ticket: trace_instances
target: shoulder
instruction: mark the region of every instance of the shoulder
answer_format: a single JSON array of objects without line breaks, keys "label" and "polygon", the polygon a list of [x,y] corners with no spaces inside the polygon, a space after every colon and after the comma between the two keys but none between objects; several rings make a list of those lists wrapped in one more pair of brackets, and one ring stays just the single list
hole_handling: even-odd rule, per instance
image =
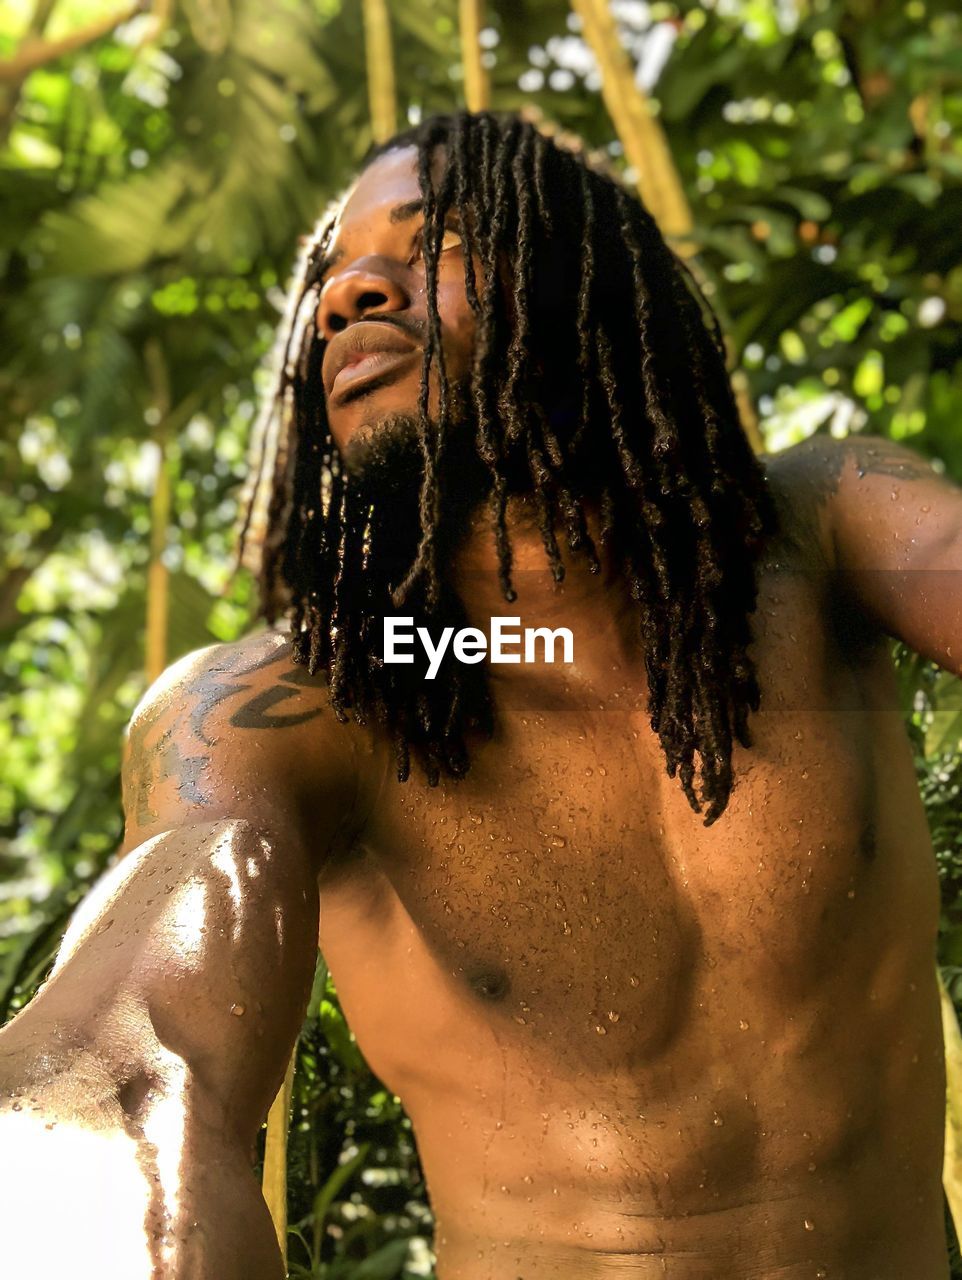
[{"label": "shoulder", "polygon": [[815,538],[831,567],[838,567],[839,535],[854,520],[864,520],[875,512],[879,496],[889,497],[893,485],[939,484],[939,473],[914,449],[877,435],[850,435],[838,440],[828,435],[815,435],[778,453],[769,453],[762,462],[787,529]]},{"label": "shoulder", "polygon": [[[160,722],[186,724],[200,741],[207,740],[215,729],[222,730],[227,726],[271,728],[278,722],[288,725],[293,716],[300,721],[321,716],[324,688],[322,680],[309,678],[302,668],[296,668],[290,658],[288,638],[282,631],[269,630],[230,644],[217,644],[191,652],[172,664],[148,689],[134,711],[127,731],[130,739],[149,731]],[[278,716],[269,714],[274,704],[284,701],[297,703],[295,712],[288,707]]]},{"label": "shoulder", "polygon": [[128,845],[185,820],[206,820],[227,814],[264,821],[271,806],[296,814],[311,800],[320,803],[335,797],[340,805],[352,800],[357,786],[358,748],[356,726],[339,723],[330,707],[324,676],[313,676],[292,661],[288,634],[272,629],[231,644],[215,645],[190,653],[169,667],[145,694],[132,716],[126,735],[123,785]]},{"label": "shoulder", "polygon": [[837,439],[819,435],[766,459],[766,468],[775,488],[780,487],[803,520],[817,523],[823,536],[829,539],[833,567],[859,566],[867,550],[874,568],[889,568],[887,544],[902,539],[908,548],[917,548],[923,562],[929,557],[932,544],[940,538],[955,536],[959,521],[959,490],[919,451],[885,437],[868,434]]},{"label": "shoulder", "polygon": [[[930,462],[916,450],[882,436],[869,435],[849,436],[839,439],[822,435],[817,435],[783,451],[765,456],[763,461],[771,476],[792,487],[808,490],[813,500],[823,506],[833,503],[838,497],[859,487],[871,488],[873,480],[913,482],[917,481],[938,482],[941,478]],[[858,486],[855,482],[867,480],[869,485]]]}]

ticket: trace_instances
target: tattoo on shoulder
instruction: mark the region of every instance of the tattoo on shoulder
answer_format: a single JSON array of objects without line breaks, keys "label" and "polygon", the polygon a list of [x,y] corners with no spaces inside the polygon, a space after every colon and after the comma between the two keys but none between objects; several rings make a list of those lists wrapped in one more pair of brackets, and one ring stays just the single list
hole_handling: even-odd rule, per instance
[{"label": "tattoo on shoulder", "polygon": [[846,462],[852,461],[859,476],[882,475],[898,479],[909,480],[938,477],[938,472],[920,455],[881,437],[861,439],[851,437],[838,441],[827,441],[822,437],[815,437],[782,455],[776,454],[773,458],[784,459],[784,473],[805,486],[816,500],[826,501],[836,494]]},{"label": "tattoo on shoulder", "polygon": [[204,778],[216,740],[209,731],[208,720],[214,709],[226,700],[250,693],[230,714],[229,724],[235,728],[265,730],[289,728],[316,718],[322,711],[321,703],[295,711],[272,710],[306,687],[319,691],[318,682],[299,666],[282,673],[274,684],[265,689],[259,680],[255,691],[250,676],[291,659],[288,645],[280,645],[254,663],[238,669],[236,657],[232,656],[221,665],[204,669],[180,691],[177,705],[162,703],[139,718],[130,731],[123,785],[125,811],[142,827],[159,820],[151,802],[155,793],[164,783],[173,782],[182,801],[202,806],[211,802]]},{"label": "tattoo on shoulder", "polygon": [[280,676],[276,684],[259,692],[235,710],[230,717],[230,722],[234,727],[257,729],[272,729],[292,727],[313,719],[322,713],[320,705],[299,711],[273,714],[271,709],[295,696],[300,687],[317,688],[317,681],[302,667],[295,667]]},{"label": "tattoo on shoulder", "polygon": [[821,436],[816,436],[782,454],[771,455],[775,472],[785,479],[791,491],[793,502],[811,516],[836,495],[846,466],[851,460],[859,478],[867,476],[885,476],[904,481],[939,478],[939,474],[924,457],[904,447],[880,437],[863,438],[849,437],[842,440],[829,440]]},{"label": "tattoo on shoulder", "polygon": [[851,457],[856,467],[859,478],[868,475],[882,475],[897,479],[910,480],[938,477],[938,474],[923,456],[882,438],[862,439],[849,439],[844,441],[840,454],[844,457]]},{"label": "tattoo on shoulder", "polygon": [[816,436],[796,446],[767,458],[773,494],[779,507],[783,542],[799,550],[819,546],[820,531],[827,506],[837,494],[844,472],[851,462],[858,477],[884,476],[903,481],[942,478],[923,456],[882,437],[848,437],[842,440]]}]

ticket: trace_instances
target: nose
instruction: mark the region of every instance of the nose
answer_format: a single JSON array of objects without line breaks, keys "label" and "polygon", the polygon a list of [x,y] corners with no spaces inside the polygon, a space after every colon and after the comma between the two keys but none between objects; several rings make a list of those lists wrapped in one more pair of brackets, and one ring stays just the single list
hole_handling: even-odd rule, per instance
[{"label": "nose", "polygon": [[316,316],[317,333],[326,341],[348,325],[371,312],[398,311],[410,306],[410,299],[404,287],[394,277],[376,269],[373,264],[357,264],[342,272],[323,286]]}]

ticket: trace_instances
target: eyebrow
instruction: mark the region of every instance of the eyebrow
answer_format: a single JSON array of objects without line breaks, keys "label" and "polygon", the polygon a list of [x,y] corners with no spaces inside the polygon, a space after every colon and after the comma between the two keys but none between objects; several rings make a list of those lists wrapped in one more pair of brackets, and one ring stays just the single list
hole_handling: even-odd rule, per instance
[{"label": "eyebrow", "polygon": [[[423,210],[424,202],[420,197],[394,206],[388,211],[389,223],[396,224],[409,220]],[[322,273],[325,273],[344,256],[344,249],[338,249],[335,253],[324,258],[320,265]]]},{"label": "eyebrow", "polygon": [[394,224],[408,220],[423,209],[423,201],[419,198],[394,206],[389,212],[389,221]]}]

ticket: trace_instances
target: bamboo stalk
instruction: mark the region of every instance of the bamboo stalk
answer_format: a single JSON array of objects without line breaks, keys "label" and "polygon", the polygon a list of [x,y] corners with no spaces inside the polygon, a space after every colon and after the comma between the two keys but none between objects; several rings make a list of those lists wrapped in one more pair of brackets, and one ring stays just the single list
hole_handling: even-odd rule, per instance
[{"label": "bamboo stalk", "polygon": [[[595,56],[602,78],[602,96],[628,162],[636,170],[639,195],[674,250],[681,257],[693,259],[699,250],[694,237],[693,216],[663,128],[652,113],[648,98],[637,84],[631,62],[619,39],[614,19],[606,0],[572,0],[572,7],[582,22],[584,36]],[[754,451],[760,455],[766,450],[747,379],[741,370],[735,369],[730,375],[741,425]],[[688,263],[696,278],[701,277],[696,259]]]},{"label": "bamboo stalk", "polygon": [[481,61],[480,31],[483,19],[483,0],[459,0],[459,23],[466,107],[471,112],[487,110],[490,104],[490,84],[487,72]]},{"label": "bamboo stalk", "polygon": [[943,1186],[957,1235],[962,1241],[962,1037],[953,1003],[939,972],[938,977],[944,1045],[946,1076],[946,1100],[945,1137],[942,1178]]},{"label": "bamboo stalk", "polygon": [[389,15],[386,0],[363,0],[363,18],[370,118],[374,142],[383,142],[395,134],[397,111],[393,53]]},{"label": "bamboo stalk", "polygon": [[602,96],[630,164],[637,172],[639,193],[666,237],[676,242],[672,247],[682,256],[692,256],[697,249],[692,240],[693,221],[690,207],[675,166],[664,130],[652,113],[648,98],[637,84],[631,62],[619,39],[614,19],[606,0],[572,0],[572,7],[582,22],[584,37],[594,53],[602,79]]},{"label": "bamboo stalk", "polygon": [[761,430],[758,414],[751,393],[749,381],[743,369],[736,367],[730,371],[730,379],[738,412],[740,424],[755,454],[765,454],[766,444]]},{"label": "bamboo stalk", "polygon": [[[11,58],[0,60],[0,82],[20,83],[33,71],[92,43],[108,34],[144,10],[143,0],[136,0],[120,10],[97,18],[85,25],[54,40],[43,39],[31,29]],[[40,4],[37,9],[48,18],[52,5]]]},{"label": "bamboo stalk", "polygon": [[154,408],[159,417],[154,438],[159,451],[157,474],[150,506],[150,555],[147,578],[145,667],[146,679],[151,683],[159,677],[167,665],[167,651],[169,604],[169,572],[162,558],[167,544],[171,505],[171,485],[168,452],[170,428],[170,393],[167,369],[162,350],[156,339],[150,339],[145,347],[144,355]]},{"label": "bamboo stalk", "polygon": [[268,1115],[262,1183],[262,1192],[271,1215],[286,1270],[287,1258],[287,1147],[296,1053],[295,1046],[281,1087],[272,1104]]}]

